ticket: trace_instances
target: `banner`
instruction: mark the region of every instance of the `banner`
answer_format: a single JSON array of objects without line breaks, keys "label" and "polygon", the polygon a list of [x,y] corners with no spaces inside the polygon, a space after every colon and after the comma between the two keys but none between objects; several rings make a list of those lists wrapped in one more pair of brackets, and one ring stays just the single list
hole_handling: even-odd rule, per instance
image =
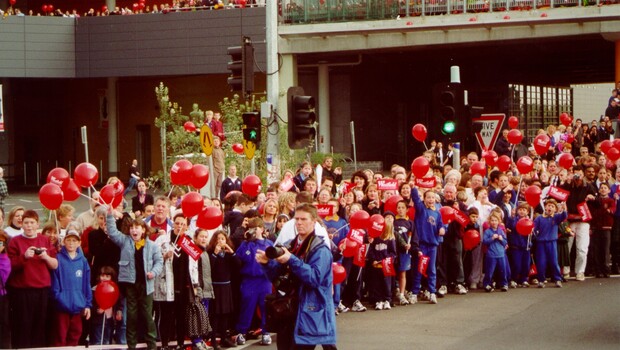
[{"label": "banner", "polygon": [[182,235],[178,240],[178,246],[179,246],[194,260],[198,260],[202,252],[198,247],[187,235]]},{"label": "banner", "polygon": [[553,198],[561,202],[565,202],[567,200],[569,193],[569,191],[553,186],[552,185],[549,189],[548,195]]},{"label": "banner", "polygon": [[470,220],[467,214],[460,210],[455,209],[455,221],[459,223],[461,226],[465,227],[470,221]]},{"label": "banner", "polygon": [[436,178],[434,177],[428,177],[426,178],[416,178],[415,181],[415,185],[422,188],[434,188],[436,185]]},{"label": "banner", "polygon": [[394,179],[378,179],[377,182],[377,186],[378,190],[398,190],[398,180]]},{"label": "banner", "polygon": [[324,218],[328,216],[332,216],[333,214],[333,206],[332,206],[328,204],[321,204],[317,205],[317,211],[318,215],[322,218]]}]

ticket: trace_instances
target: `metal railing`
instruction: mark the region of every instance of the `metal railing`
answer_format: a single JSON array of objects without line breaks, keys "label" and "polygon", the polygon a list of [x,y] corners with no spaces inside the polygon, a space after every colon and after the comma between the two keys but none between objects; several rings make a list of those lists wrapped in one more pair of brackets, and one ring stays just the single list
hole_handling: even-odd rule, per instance
[{"label": "metal railing", "polygon": [[620,4],[620,0],[280,0],[281,22],[287,24],[299,24],[364,20],[394,19],[400,17],[444,15],[470,13],[498,12],[507,11],[527,11],[535,9],[567,7],[598,6],[616,4]]}]

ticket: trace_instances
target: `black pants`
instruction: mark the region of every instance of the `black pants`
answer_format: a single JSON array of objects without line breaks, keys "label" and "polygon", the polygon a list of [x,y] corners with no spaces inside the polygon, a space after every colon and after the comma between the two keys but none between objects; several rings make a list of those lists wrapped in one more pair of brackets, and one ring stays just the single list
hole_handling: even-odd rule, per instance
[{"label": "black pants", "polygon": [[13,348],[25,348],[46,347],[46,342],[47,316],[49,288],[13,288],[9,290],[11,306],[11,323]]},{"label": "black pants", "polygon": [[8,295],[0,295],[0,348],[7,349],[11,348],[11,329],[9,319],[9,302]]},{"label": "black pants", "polygon": [[610,271],[609,269],[610,257],[610,244],[611,230],[594,230],[592,237],[594,252],[593,251],[594,262],[594,272],[598,275],[608,275]]},{"label": "black pants", "polygon": [[154,307],[155,321],[157,328],[162,347],[168,346],[170,340],[175,337],[175,320],[176,322],[175,313],[174,302],[170,301],[153,301]]},{"label": "black pants", "polygon": [[361,300],[362,277],[362,273],[363,269],[357,265],[353,264],[353,258],[344,258],[342,263],[347,273],[347,277],[346,284],[343,291],[342,298],[341,298],[345,303],[350,305],[357,300]]}]

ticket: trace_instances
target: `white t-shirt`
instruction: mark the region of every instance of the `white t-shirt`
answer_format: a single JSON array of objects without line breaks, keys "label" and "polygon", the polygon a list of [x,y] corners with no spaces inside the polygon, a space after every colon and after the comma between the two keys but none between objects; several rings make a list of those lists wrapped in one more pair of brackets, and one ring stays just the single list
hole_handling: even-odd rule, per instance
[{"label": "white t-shirt", "polygon": [[[295,227],[295,219],[291,219],[284,224],[276,240],[275,244],[281,244],[283,245],[290,242],[294,239],[297,234]],[[324,241],[327,246],[330,247],[330,242],[327,231],[323,226],[316,222],[314,231],[316,236],[324,237]]]}]

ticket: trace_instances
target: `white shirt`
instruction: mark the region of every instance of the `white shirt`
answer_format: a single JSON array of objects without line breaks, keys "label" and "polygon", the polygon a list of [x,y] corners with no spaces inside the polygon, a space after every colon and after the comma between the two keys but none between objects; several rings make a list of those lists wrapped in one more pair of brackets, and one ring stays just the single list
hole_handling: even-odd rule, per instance
[{"label": "white shirt", "polygon": [[[283,245],[290,242],[294,239],[297,234],[295,227],[295,219],[291,219],[284,224],[276,240],[275,244],[279,244]],[[327,233],[326,229],[317,222],[316,221],[314,230],[316,236],[324,237],[325,244],[330,248],[330,240]]]}]

